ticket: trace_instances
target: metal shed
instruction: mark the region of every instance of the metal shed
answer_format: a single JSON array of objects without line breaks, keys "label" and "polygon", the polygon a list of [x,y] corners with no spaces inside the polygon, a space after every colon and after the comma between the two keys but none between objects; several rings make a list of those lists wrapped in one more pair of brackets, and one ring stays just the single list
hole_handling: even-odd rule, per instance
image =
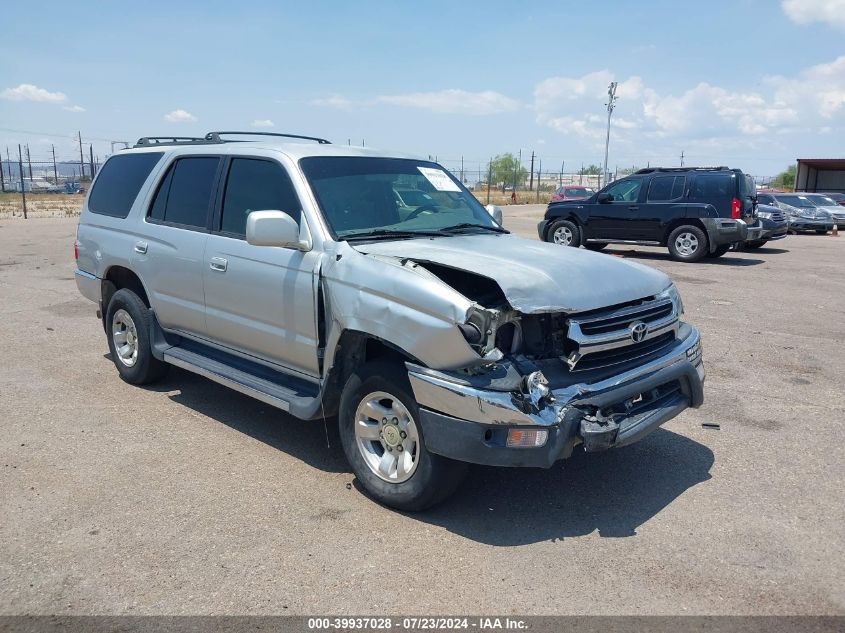
[{"label": "metal shed", "polygon": [[795,191],[820,192],[845,192],[845,159],[797,159],[797,166],[795,186]]}]

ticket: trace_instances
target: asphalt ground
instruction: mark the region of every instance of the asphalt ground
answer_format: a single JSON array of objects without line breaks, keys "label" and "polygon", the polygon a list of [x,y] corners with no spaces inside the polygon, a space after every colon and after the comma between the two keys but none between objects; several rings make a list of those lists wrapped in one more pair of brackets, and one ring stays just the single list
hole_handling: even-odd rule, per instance
[{"label": "asphalt ground", "polygon": [[[636,445],[599,454],[579,454],[549,470],[472,467],[465,485],[446,503],[426,513],[403,514],[376,505],[360,491],[346,465],[334,428],[321,422],[302,422],[195,375],[174,369],[162,384],[140,389],[120,381],[92,305],[79,296],[73,280],[74,219],[12,219],[0,224],[0,614],[845,614],[845,480],[843,464],[843,381],[845,377],[845,237],[792,236],[769,247],[695,264],[672,263],[664,249],[621,247],[606,252],[665,270],[680,286],[688,320],[702,329],[707,373],[705,406],[684,413]],[[505,207],[505,225],[534,240],[542,206]]]}]

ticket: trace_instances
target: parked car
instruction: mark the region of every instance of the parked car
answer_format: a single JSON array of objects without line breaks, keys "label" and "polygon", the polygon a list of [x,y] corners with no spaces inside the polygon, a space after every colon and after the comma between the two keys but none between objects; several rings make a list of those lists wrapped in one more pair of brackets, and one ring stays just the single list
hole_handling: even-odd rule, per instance
[{"label": "parked car", "polygon": [[845,193],[837,192],[830,193],[823,193],[821,194],[831,199],[840,206],[845,206]]},{"label": "parked car", "polygon": [[[624,260],[518,238],[502,228],[457,179],[435,162],[372,150],[333,145],[324,140],[263,133],[260,141],[227,142],[227,133],[186,140],[143,138],[134,148],[116,153],[103,164],[83,205],[75,245],[78,289],[97,305],[114,364],[124,381],[141,385],[161,378],[171,364],[194,372],[306,420],[337,416],[342,447],[359,482],[376,501],[398,508],[417,511],[444,499],[459,485],[467,462],[500,466],[549,467],[579,446],[590,452],[631,444],[688,408],[702,405],[705,373],[698,329],[682,321],[683,304],[675,286],[663,272]],[[432,200],[399,208],[399,191],[424,190]]]},{"label": "parked car", "polygon": [[831,205],[820,206],[821,201],[815,199],[813,194],[795,193],[791,194],[773,194],[777,206],[785,210],[789,216],[789,230],[796,232],[813,231],[819,234],[824,234],[833,229],[834,219],[830,211]]},{"label": "parked car", "polygon": [[673,258],[680,261],[695,262],[707,256],[718,257],[727,252],[734,243],[761,240],[762,228],[756,217],[756,189],[752,178],[740,170],[719,167],[715,168],[647,168],[612,183],[585,200],[550,203],[543,220],[537,227],[541,240],[567,246],[584,246],[588,249],[599,250],[611,243],[630,243],[666,246]]},{"label": "parked car", "polygon": [[745,247],[753,249],[763,247],[767,242],[784,239],[788,236],[789,223],[787,214],[777,206],[764,205],[759,203],[759,196],[758,198],[757,214],[762,228],[762,233],[759,240],[746,241]]},{"label": "parked car", "polygon": [[581,200],[594,195],[595,190],[589,187],[578,185],[564,185],[555,190],[549,202],[557,202],[565,200]]}]

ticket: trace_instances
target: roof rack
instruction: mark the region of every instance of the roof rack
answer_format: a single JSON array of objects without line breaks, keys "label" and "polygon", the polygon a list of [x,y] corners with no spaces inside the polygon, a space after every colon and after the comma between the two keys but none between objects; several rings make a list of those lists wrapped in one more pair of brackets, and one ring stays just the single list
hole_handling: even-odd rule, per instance
[{"label": "roof rack", "polygon": [[317,137],[284,133],[257,132],[253,131],[217,131],[209,132],[205,137],[205,141],[216,142],[237,142],[220,138],[223,135],[236,135],[259,136],[263,136],[280,137],[314,141],[320,144],[330,144],[330,141]]},{"label": "roof rack", "polygon": [[169,146],[174,145],[203,145],[236,142],[245,142],[241,139],[225,139],[220,136],[222,135],[271,136],[314,141],[320,144],[331,144],[328,140],[316,137],[282,133],[278,133],[243,131],[216,131],[207,133],[204,137],[180,136],[153,136],[141,137],[133,147]]},{"label": "roof rack", "polygon": [[136,143],[134,147],[141,147],[161,145],[190,144],[207,144],[208,142],[205,138],[201,137],[175,136],[166,136],[164,137],[151,136],[147,137],[141,137]]},{"label": "roof rack", "polygon": [[637,174],[645,174],[657,172],[670,172],[703,171],[721,171],[730,170],[730,168],[726,166],[706,166],[702,167],[677,167],[665,168],[661,167],[649,168],[642,168],[635,172]]}]

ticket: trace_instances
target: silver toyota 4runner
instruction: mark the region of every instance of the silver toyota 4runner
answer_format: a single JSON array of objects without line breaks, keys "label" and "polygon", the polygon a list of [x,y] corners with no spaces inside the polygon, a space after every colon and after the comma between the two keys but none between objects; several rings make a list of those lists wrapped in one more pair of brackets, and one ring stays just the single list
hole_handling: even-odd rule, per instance
[{"label": "silver toyota 4runner", "polygon": [[577,445],[593,452],[632,443],[688,408],[702,405],[704,372],[698,329],[682,321],[683,304],[671,280],[661,272],[611,256],[518,238],[502,228],[500,210],[483,206],[439,164],[411,157],[335,145],[310,137],[217,132],[202,138],[146,138],[106,160],[87,196],[78,226],[76,279],[81,294],[97,303],[113,360],[123,380],[137,385],[156,381],[174,364],[307,420],[337,415],[343,449],[356,476],[375,500],[400,509],[421,510],[447,497],[460,484],[467,462],[489,465],[547,467],[569,456]]}]

